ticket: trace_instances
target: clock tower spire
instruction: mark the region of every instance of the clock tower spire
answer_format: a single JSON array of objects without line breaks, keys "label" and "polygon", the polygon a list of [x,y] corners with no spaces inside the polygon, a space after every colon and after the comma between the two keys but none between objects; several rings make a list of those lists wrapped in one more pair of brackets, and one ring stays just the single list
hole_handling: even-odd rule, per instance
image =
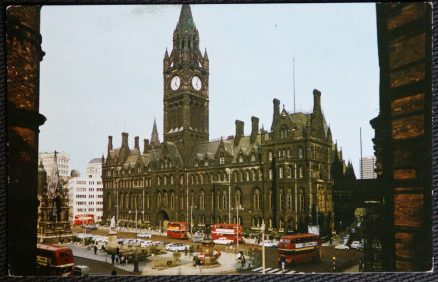
[{"label": "clock tower spire", "polygon": [[179,144],[192,145],[196,143],[209,140],[209,102],[208,89],[209,61],[206,52],[202,55],[199,46],[199,34],[193,19],[191,10],[189,4],[183,4],[179,19],[173,34],[173,47],[170,53],[166,50],[163,61],[164,91],[164,124],[163,129],[164,141],[174,142]]}]

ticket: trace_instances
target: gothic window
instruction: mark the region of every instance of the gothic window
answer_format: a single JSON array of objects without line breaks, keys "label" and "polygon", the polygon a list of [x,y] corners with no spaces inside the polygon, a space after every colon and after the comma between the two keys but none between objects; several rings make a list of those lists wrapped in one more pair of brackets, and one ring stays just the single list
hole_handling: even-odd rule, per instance
[{"label": "gothic window", "polygon": [[299,194],[300,200],[300,211],[304,211],[305,203],[305,195],[303,189],[300,189],[300,196]]},{"label": "gothic window", "polygon": [[299,167],[299,178],[303,178],[303,167]]},{"label": "gothic window", "polygon": [[284,223],[283,219],[280,218],[279,223],[279,228],[280,230],[284,228]]},{"label": "gothic window", "polygon": [[173,175],[170,177],[171,185],[175,184],[174,183],[174,180]]},{"label": "gothic window", "polygon": [[279,170],[279,178],[282,179],[283,177],[283,167],[280,167]]},{"label": "gothic window", "polygon": [[179,202],[180,204],[180,209],[184,209],[184,195],[182,194],[181,193]]},{"label": "gothic window", "polygon": [[252,154],[251,157],[251,162],[255,162],[256,161],[255,154]]},{"label": "gothic window", "polygon": [[205,209],[205,192],[203,191],[201,191],[200,198],[200,209]]},{"label": "gothic window", "polygon": [[253,169],[251,172],[252,176],[252,181],[256,181],[256,173]]},{"label": "gothic window", "polygon": [[292,174],[292,167],[290,166],[288,166],[287,178],[291,178]]},{"label": "gothic window", "polygon": [[236,190],[235,199],[235,207],[238,208],[242,203],[241,197],[241,193],[240,190]]},{"label": "gothic window", "polygon": [[208,161],[207,159],[204,163],[204,166],[207,167],[208,167]]},{"label": "gothic window", "polygon": [[287,208],[288,210],[292,210],[292,194],[290,190],[288,190],[287,197]]},{"label": "gothic window", "polygon": [[160,177],[157,177],[157,185],[160,186],[160,181],[161,183]]},{"label": "gothic window", "polygon": [[203,175],[201,175],[203,174],[199,175],[200,180],[200,184],[203,184]]},{"label": "gothic window", "polygon": [[167,185],[167,177],[165,176],[163,177],[164,185]]},{"label": "gothic window", "polygon": [[280,138],[282,138],[282,139],[287,137],[287,130],[288,132],[287,126],[286,128],[285,126],[281,128],[280,133]]},{"label": "gothic window", "polygon": [[146,196],[146,208],[149,209],[150,207],[150,197],[149,192]]},{"label": "gothic window", "polygon": [[279,207],[280,210],[284,210],[284,193],[282,189],[280,192]]},{"label": "gothic window", "polygon": [[271,151],[268,153],[268,160],[271,161],[272,161],[272,155],[273,155]]},{"label": "gothic window", "polygon": [[249,171],[246,171],[246,181],[249,181],[250,179],[249,175]]},{"label": "gothic window", "polygon": [[221,165],[225,164],[225,159],[223,155],[221,155],[219,159],[219,164]]},{"label": "gothic window", "polygon": [[198,167],[198,162],[199,161],[195,160],[195,165],[193,166]]},{"label": "gothic window", "polygon": [[175,194],[174,196],[173,191],[171,195],[170,193],[170,208],[173,210],[175,207]]},{"label": "gothic window", "polygon": [[182,176],[180,176],[180,185],[183,185],[184,183],[184,177]]},{"label": "gothic window", "polygon": [[241,154],[239,157],[239,163],[243,163],[243,157]]},{"label": "gothic window", "polygon": [[223,206],[222,204],[223,209],[227,209],[227,196],[225,190],[223,193],[223,198],[222,196],[223,202],[222,201]]},{"label": "gothic window", "polygon": [[300,159],[304,158],[303,157],[303,149],[301,148],[299,148],[298,153]]},{"label": "gothic window", "polygon": [[256,210],[260,210],[261,208],[261,199],[260,190],[258,189],[256,189],[254,195],[254,209]]},{"label": "gothic window", "polygon": [[157,205],[159,208],[162,204],[162,197],[160,192],[158,193],[157,202],[158,204]]},{"label": "gothic window", "polygon": [[272,169],[270,169],[269,172],[269,180],[272,180]]}]

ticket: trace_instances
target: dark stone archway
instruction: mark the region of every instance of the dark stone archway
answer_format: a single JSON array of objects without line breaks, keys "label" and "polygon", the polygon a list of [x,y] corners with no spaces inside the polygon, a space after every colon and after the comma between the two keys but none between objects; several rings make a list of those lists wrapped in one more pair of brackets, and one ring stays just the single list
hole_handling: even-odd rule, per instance
[{"label": "dark stone archway", "polygon": [[156,214],[154,221],[154,225],[164,231],[167,229],[167,223],[169,220],[169,216],[167,212],[165,210],[161,209]]}]

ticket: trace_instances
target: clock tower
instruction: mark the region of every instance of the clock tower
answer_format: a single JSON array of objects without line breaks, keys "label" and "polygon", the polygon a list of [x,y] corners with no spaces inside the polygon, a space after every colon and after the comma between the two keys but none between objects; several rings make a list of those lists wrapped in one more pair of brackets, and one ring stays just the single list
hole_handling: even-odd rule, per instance
[{"label": "clock tower", "polygon": [[199,35],[192,17],[190,6],[185,3],[182,7],[178,23],[173,34],[173,48],[169,56],[167,49],[163,60],[164,92],[164,141],[174,142],[181,146],[183,143],[188,155],[192,144],[209,140],[209,105],[208,88],[209,62],[206,50],[203,56],[199,48]]}]

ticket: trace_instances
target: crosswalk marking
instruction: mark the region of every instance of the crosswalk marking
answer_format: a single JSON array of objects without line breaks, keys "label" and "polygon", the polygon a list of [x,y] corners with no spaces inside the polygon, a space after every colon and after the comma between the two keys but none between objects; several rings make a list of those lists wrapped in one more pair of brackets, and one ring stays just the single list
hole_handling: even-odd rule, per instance
[{"label": "crosswalk marking", "polygon": [[267,272],[269,273],[275,273],[280,271],[282,270],[277,268],[269,271]]},{"label": "crosswalk marking", "polygon": [[[294,270],[286,270],[286,272],[283,272],[281,268],[265,268],[265,273],[272,274],[295,274],[293,273],[300,274],[304,274],[304,272],[297,272]],[[254,272],[258,272],[261,273],[263,272],[262,267],[259,267],[251,270]]]}]

